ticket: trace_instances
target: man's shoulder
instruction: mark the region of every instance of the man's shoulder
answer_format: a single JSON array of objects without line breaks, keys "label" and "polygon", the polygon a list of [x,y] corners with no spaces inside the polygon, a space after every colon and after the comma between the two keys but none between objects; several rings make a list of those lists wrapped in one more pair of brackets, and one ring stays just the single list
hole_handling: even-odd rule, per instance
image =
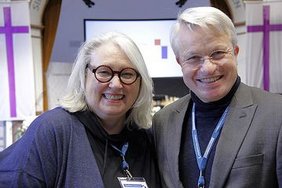
[{"label": "man's shoulder", "polygon": [[243,84],[241,84],[241,89],[240,87],[238,95],[236,95],[239,101],[239,98],[246,98],[252,100],[253,103],[263,107],[266,108],[269,106],[271,108],[275,108],[277,107],[282,109],[282,96],[281,94],[269,92],[264,90],[260,88],[250,86]]}]

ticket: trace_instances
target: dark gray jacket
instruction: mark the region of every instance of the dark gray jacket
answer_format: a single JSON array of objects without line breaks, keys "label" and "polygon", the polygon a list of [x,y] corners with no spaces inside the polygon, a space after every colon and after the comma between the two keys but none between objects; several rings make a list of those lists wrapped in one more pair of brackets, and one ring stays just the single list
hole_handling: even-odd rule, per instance
[{"label": "dark gray jacket", "polygon": [[[265,92],[259,89],[247,86],[241,83],[232,100],[229,109],[222,131],[217,144],[210,179],[210,188],[247,188],[251,187],[262,188],[271,188],[282,187],[282,96]],[[172,104],[164,108],[155,114],[153,122],[153,129],[160,170],[163,187],[174,188],[182,188],[183,186],[179,177],[179,155],[183,123],[187,108],[191,99],[191,95],[187,95]]]}]

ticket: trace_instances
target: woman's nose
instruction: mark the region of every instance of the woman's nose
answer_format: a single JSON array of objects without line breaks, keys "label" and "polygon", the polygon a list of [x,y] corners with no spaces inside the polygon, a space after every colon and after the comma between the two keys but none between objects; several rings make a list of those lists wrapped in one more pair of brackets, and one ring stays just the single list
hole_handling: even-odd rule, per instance
[{"label": "woman's nose", "polygon": [[110,85],[108,86],[113,87],[122,88],[123,86],[121,81],[118,75],[116,73],[110,81]]}]

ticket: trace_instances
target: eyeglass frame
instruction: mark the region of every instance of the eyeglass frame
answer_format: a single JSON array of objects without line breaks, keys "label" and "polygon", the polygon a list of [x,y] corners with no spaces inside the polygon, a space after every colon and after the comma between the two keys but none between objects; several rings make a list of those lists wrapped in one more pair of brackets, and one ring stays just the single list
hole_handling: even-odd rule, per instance
[{"label": "eyeglass frame", "polygon": [[[219,61],[223,59],[224,57],[225,59],[225,55],[228,54],[232,55],[232,48],[229,48],[225,50],[216,50],[212,51],[209,55],[205,56],[201,56],[197,54],[194,55],[188,58],[184,58],[186,59],[183,64],[186,64],[190,66],[197,67],[200,65],[207,59],[214,64]],[[222,52],[223,54],[223,56],[219,58],[214,58],[211,56],[217,52]],[[192,57],[196,57],[200,59],[195,63],[191,63],[187,62],[189,59],[194,58]]]},{"label": "eyeglass frame", "polygon": [[[126,67],[122,69],[119,71],[115,71],[109,66],[105,65],[101,65],[95,68],[90,64],[89,63],[86,65],[86,69],[88,68],[94,75],[98,82],[99,81],[101,83],[106,83],[111,81],[116,74],[117,74],[120,81],[122,83],[126,85],[131,85],[136,82],[136,80],[139,78],[137,77],[141,77],[140,73],[136,70],[135,69],[130,67]],[[108,80],[106,81],[101,81],[101,80],[97,78],[96,72],[100,67],[104,67],[108,68],[111,72],[112,73]],[[124,82],[121,76],[121,75],[124,70],[128,70],[128,69],[132,70],[136,73],[136,77],[132,82],[128,83]]]}]

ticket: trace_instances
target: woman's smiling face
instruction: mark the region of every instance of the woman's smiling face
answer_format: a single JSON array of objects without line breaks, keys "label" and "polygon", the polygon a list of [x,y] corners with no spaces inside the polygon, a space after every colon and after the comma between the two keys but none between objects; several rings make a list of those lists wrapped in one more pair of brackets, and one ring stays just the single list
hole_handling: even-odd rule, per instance
[{"label": "woman's smiling face", "polygon": [[[117,74],[108,82],[104,83],[99,82],[95,77],[93,73],[90,69],[87,69],[86,78],[85,95],[87,104],[91,111],[98,115],[101,119],[106,121],[109,120],[124,120],[127,112],[131,109],[138,96],[140,88],[140,76],[132,85],[126,85],[121,82]],[[101,65],[106,65],[110,67],[113,71],[119,71],[125,68],[134,68],[132,64],[128,58],[121,49],[117,46],[111,43],[106,43],[97,48],[91,57],[91,61],[90,63],[93,68],[96,68]]]}]

